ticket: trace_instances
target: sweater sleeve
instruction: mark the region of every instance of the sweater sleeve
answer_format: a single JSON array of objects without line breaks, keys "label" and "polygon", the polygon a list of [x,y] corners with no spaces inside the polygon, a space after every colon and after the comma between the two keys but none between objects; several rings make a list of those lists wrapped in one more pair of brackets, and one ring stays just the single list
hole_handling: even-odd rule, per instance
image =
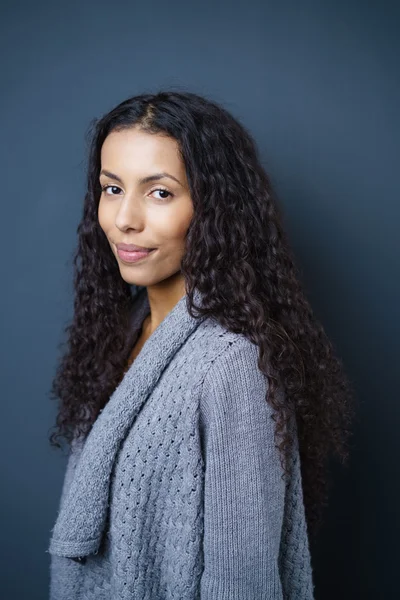
[{"label": "sweater sleeve", "polygon": [[[281,545],[287,513],[286,500],[287,488],[283,479],[279,453],[274,440],[275,423],[272,417],[272,409],[266,400],[268,381],[257,365],[258,347],[245,338],[241,338],[212,363],[204,381],[201,399],[201,409],[205,435],[204,449],[205,465],[204,492],[204,531],[203,546],[204,564],[200,587],[202,600],[308,600],[314,599],[309,587],[293,590],[285,574],[280,572]],[[291,565],[290,580],[297,578],[296,565],[297,557],[286,551],[284,560]],[[303,507],[289,507],[296,519],[304,519]],[[295,524],[294,531],[304,533],[304,528]],[[302,540],[308,549],[307,540]],[[304,562],[304,555],[299,559]]]}]

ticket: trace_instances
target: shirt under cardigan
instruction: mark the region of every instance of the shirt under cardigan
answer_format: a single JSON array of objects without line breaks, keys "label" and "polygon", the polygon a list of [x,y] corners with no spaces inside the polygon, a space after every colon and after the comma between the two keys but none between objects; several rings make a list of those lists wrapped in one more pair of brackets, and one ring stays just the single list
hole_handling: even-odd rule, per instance
[{"label": "shirt under cardigan", "polygon": [[[258,367],[258,347],[242,335],[229,332],[210,317],[190,317],[187,308],[187,296],[183,296],[148,339],[101,411],[83,443],[77,440],[71,446],[57,517],[50,539],[50,600],[314,600],[313,576],[303,500],[298,444],[294,446],[289,482],[283,480],[279,454],[274,442],[274,422],[271,408],[266,401],[267,380]],[[150,312],[147,290],[142,288],[135,299],[131,343],[137,340],[144,319]],[[197,290],[194,300],[201,301]]]}]

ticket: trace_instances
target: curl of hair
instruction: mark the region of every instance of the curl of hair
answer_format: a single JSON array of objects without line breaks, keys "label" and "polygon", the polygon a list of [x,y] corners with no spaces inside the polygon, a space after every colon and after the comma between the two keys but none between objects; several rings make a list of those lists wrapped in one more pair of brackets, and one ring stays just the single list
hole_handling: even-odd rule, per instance
[{"label": "curl of hair", "polygon": [[[177,140],[189,183],[194,212],[186,237],[186,244],[181,270],[185,280],[190,314],[211,316],[230,331],[243,334],[259,347],[258,367],[268,379],[267,401],[274,410],[276,442],[280,450],[284,473],[288,474],[288,459],[292,445],[297,439],[301,463],[302,485],[309,536],[315,536],[321,524],[323,508],[327,503],[330,484],[328,459],[335,455],[344,465],[349,457],[350,426],[354,415],[354,395],[341,363],[321,324],[316,319],[304,292],[282,223],[282,219],[269,178],[261,164],[255,142],[241,123],[217,103],[190,92],[162,91],[156,94],[143,94],[127,99],[92,125],[83,216],[78,228],[78,244],[74,258],[74,310],[72,322],[65,329],[68,347],[59,363],[50,394],[60,400],[55,432],[50,436],[51,445],[61,447],[56,440],[62,437],[70,443],[75,435],[87,435],[96,418],[123,377],[131,348],[127,342],[133,294],[131,287],[121,277],[116,260],[98,223],[97,212],[101,191],[99,182],[101,147],[109,132],[137,126],[150,134],[167,135]],[[195,306],[193,300],[195,287],[204,295],[203,307]],[[296,436],[290,426],[292,417],[296,424]]]}]

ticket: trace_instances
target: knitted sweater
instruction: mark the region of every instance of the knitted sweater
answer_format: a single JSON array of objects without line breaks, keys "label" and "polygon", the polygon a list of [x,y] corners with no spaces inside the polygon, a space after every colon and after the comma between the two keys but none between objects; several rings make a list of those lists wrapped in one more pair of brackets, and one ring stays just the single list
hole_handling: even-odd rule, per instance
[{"label": "knitted sweater", "polygon": [[[298,444],[294,447],[289,482],[283,481],[278,449],[274,445],[274,425],[271,408],[266,401],[267,380],[258,367],[258,347],[240,334],[231,333],[211,318],[189,316],[187,308],[187,296],[183,296],[148,339],[97,418],[85,441],[75,440],[71,447],[57,517],[50,540],[50,600],[314,600],[314,587],[303,500]],[[135,298],[130,344],[137,340],[143,320],[151,312],[145,287]],[[201,302],[198,291],[194,300]]]}]

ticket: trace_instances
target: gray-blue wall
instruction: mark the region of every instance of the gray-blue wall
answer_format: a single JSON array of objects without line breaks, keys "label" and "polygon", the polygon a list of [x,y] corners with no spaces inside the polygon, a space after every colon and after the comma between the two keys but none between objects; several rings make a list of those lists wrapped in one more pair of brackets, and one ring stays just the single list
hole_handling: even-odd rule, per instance
[{"label": "gray-blue wall", "polygon": [[286,222],[313,306],[340,353],[361,401],[350,469],[335,469],[335,485],[320,542],[313,552],[318,599],[398,598],[398,474],[400,414],[398,398],[399,278],[399,12],[395,2],[356,0],[210,2],[120,1],[25,2],[3,2],[1,6],[1,240],[2,244],[1,343],[2,412],[1,431],[2,492],[1,597],[6,600],[47,598],[49,555],[45,552],[58,504],[66,458],[49,448],[47,436],[55,417],[55,404],[47,398],[64,326],[72,314],[71,254],[74,250],[84,191],[85,135],[89,122],[128,96],[165,87],[193,91],[221,102],[247,125],[255,137],[285,212]]}]

